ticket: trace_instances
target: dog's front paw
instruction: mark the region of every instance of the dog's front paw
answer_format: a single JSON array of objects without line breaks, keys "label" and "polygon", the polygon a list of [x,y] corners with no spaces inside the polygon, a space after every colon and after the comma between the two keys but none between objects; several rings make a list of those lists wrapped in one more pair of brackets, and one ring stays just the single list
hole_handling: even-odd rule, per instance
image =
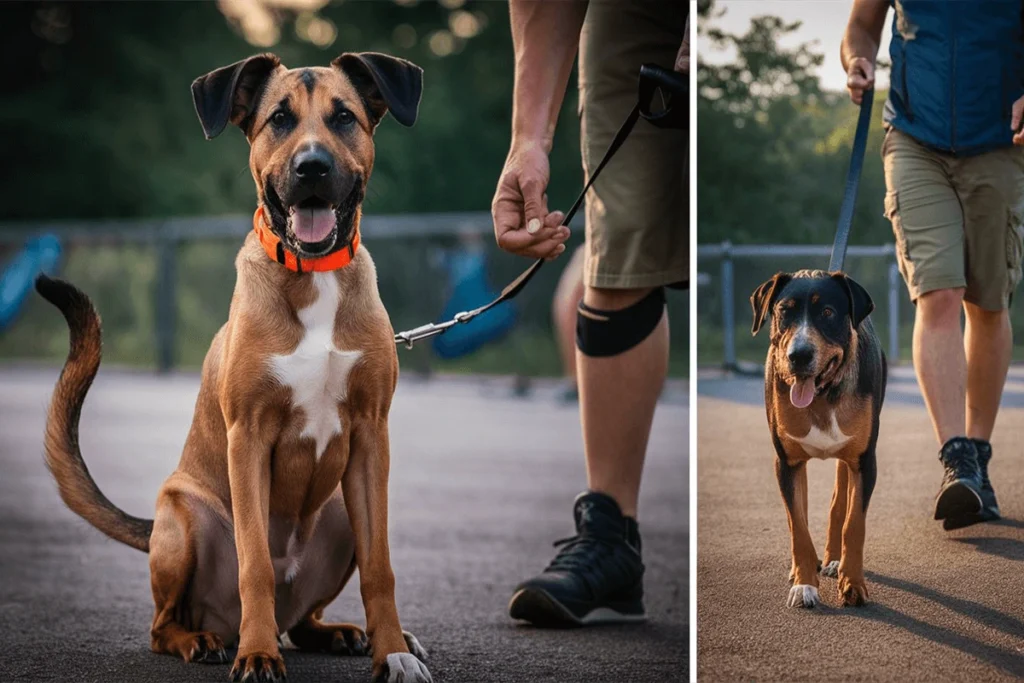
[{"label": "dog's front paw", "polygon": [[821,575],[832,578],[836,578],[838,575],[839,560],[834,560],[829,562],[822,567],[820,571]]},{"label": "dog's front paw", "polygon": [[371,683],[432,683],[433,679],[426,666],[414,655],[410,653],[393,653],[387,656],[383,664],[374,673]]},{"label": "dog's front paw", "polygon": [[846,576],[839,576],[839,588],[842,599],[845,606],[860,606],[864,605],[868,597],[868,593],[866,585],[863,579],[859,580],[854,580]]},{"label": "dog's front paw", "polygon": [[254,652],[243,655],[239,653],[230,674],[229,679],[234,682],[251,683],[272,683],[285,680],[286,675],[283,658],[277,653],[273,654],[261,652]]},{"label": "dog's front paw", "polygon": [[428,653],[413,634],[407,631],[403,631],[403,635],[408,648],[411,653],[422,662],[425,662],[428,658]]},{"label": "dog's front paw", "polygon": [[786,607],[807,608],[814,608],[820,601],[818,591],[816,587],[810,585],[796,584],[790,589]]}]

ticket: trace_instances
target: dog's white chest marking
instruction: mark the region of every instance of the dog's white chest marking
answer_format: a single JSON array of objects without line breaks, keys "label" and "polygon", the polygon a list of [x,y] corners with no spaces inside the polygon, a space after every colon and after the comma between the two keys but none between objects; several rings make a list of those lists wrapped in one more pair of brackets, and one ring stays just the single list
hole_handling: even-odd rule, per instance
[{"label": "dog's white chest marking", "polygon": [[333,340],[335,318],[339,303],[339,292],[337,280],[334,273],[312,273],[317,296],[313,303],[297,312],[304,329],[303,337],[292,353],[272,355],[269,360],[272,372],[279,381],[292,389],[292,406],[302,409],[306,421],[300,436],[312,438],[315,443],[315,457],[319,459],[331,438],[342,431],[337,405],[345,399],[349,374],[362,355],[361,351],[345,351],[336,347]]},{"label": "dog's white chest marking", "polygon": [[852,437],[843,433],[839,426],[836,411],[831,412],[831,422],[827,432],[812,424],[808,433],[804,437],[799,437],[791,434],[787,435],[802,446],[809,455],[820,457],[828,457],[839,451]]}]

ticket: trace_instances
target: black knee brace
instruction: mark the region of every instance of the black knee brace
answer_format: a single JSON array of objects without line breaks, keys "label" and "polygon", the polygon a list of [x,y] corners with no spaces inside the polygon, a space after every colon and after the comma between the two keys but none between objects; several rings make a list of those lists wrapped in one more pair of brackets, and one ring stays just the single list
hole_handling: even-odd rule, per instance
[{"label": "black knee brace", "polygon": [[648,295],[631,306],[621,310],[605,311],[592,308],[581,301],[577,309],[576,342],[577,348],[585,355],[595,357],[605,357],[618,355],[632,348],[647,338],[658,325],[664,313],[665,296],[663,287],[657,287]]}]

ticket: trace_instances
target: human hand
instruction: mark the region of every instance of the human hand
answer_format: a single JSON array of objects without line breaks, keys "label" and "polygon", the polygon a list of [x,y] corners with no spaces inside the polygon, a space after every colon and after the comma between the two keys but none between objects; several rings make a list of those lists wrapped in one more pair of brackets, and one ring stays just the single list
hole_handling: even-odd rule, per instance
[{"label": "human hand", "polygon": [[1022,118],[1024,118],[1024,95],[1013,103],[1011,113],[1011,128],[1014,132],[1013,141],[1014,145],[1024,145],[1024,131],[1021,131]]},{"label": "human hand", "polygon": [[863,57],[857,57],[850,61],[847,71],[847,85],[851,99],[855,104],[859,105],[862,103],[864,91],[874,87],[875,75],[875,67],[873,62]]},{"label": "human hand", "polygon": [[492,216],[497,244],[504,250],[522,256],[552,260],[565,251],[565,242],[569,236],[569,228],[562,225],[564,214],[559,211],[548,213],[546,190],[550,175],[548,154],[541,144],[531,141],[518,142],[513,141],[492,202]]},{"label": "human hand", "polygon": [[688,15],[686,21],[684,32],[684,38],[677,56],[674,68],[677,71],[685,74],[689,74],[690,64],[690,49],[689,28],[690,24]]}]

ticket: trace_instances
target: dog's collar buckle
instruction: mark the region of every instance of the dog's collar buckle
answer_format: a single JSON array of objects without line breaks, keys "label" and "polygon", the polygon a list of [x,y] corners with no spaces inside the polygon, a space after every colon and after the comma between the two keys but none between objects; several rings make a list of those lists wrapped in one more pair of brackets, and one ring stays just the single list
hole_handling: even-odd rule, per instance
[{"label": "dog's collar buckle", "polygon": [[297,273],[320,272],[334,271],[347,266],[354,258],[360,242],[360,232],[357,224],[351,240],[347,246],[323,257],[306,259],[301,259],[285,247],[281,239],[270,229],[264,213],[263,207],[259,205],[254,214],[253,225],[254,231],[262,247],[270,259]]}]

